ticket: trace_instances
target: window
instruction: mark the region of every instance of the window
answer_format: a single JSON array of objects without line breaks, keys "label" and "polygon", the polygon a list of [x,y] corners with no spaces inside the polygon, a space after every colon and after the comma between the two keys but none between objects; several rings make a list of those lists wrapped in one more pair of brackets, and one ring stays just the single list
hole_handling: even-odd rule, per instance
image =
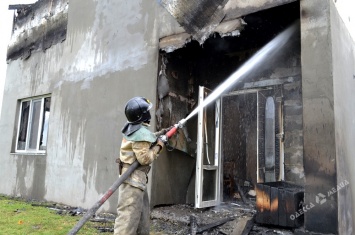
[{"label": "window", "polygon": [[46,150],[47,144],[48,124],[50,111],[50,107],[51,97],[46,96],[44,97],[38,97],[29,99],[21,100],[20,114],[19,119],[18,129],[16,141],[16,152],[23,152],[44,153]]}]

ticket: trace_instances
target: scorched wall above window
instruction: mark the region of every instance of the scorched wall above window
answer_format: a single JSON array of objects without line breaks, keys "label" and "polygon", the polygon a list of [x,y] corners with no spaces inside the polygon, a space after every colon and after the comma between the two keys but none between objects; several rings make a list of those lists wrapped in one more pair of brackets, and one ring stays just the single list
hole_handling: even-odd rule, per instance
[{"label": "scorched wall above window", "polygon": [[30,57],[31,53],[38,51],[43,51],[58,43],[63,42],[66,38],[68,15],[68,0],[40,0],[32,4],[9,5],[9,10],[15,10],[12,34],[7,53],[7,60],[15,60],[19,58],[26,59]]},{"label": "scorched wall above window", "polygon": [[220,23],[224,17],[222,10],[224,6],[228,0],[202,0],[198,1],[182,0],[178,1],[174,0],[160,0],[159,2],[177,21],[189,34],[193,35],[195,39],[201,43],[208,37],[212,29],[216,27]]},{"label": "scorched wall above window", "polygon": [[276,0],[272,1],[268,0],[250,0],[246,1],[234,0],[202,0],[198,1],[180,0],[159,0],[158,3],[166,9],[184,29],[186,32],[172,37],[167,37],[165,42],[160,42],[160,48],[164,48],[164,44],[169,44],[169,39],[172,44],[176,43],[176,40],[181,41],[182,39],[183,44],[192,38],[201,44],[213,34],[216,32],[223,36],[228,33],[226,36],[239,36],[239,31],[243,28],[241,25],[235,24],[234,20],[242,20],[243,17],[250,14],[282,5],[288,4],[297,1],[295,0]]}]

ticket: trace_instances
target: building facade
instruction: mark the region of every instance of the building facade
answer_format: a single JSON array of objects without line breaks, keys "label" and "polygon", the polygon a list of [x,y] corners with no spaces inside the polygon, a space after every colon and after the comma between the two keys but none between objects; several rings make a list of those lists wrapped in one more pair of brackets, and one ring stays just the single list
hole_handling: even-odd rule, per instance
[{"label": "building facade", "polygon": [[[303,187],[305,205],[316,205],[304,215],[304,230],[317,233],[351,234],[354,226],[354,213],[353,202],[355,198],[353,164],[355,105],[353,101],[355,68],[354,41],[338,12],[336,1],[311,0],[297,1],[290,0],[208,1],[198,5],[185,0],[172,8],[172,1],[93,1],[42,0],[30,5],[10,5],[15,14],[12,39],[8,48],[8,65],[0,123],[1,177],[5,181],[0,186],[1,194],[58,202],[89,209],[119,176],[115,160],[118,156],[121,139],[120,131],[125,122],[124,108],[126,101],[135,96],[143,96],[153,101],[151,131],[173,125],[189,115],[208,94],[212,92],[268,45],[278,35],[294,25],[295,29],[290,38],[273,47],[264,58],[202,111],[187,120],[186,124],[170,142],[170,147],[154,162],[149,181],[149,193],[152,206],[163,204],[194,203],[201,199],[199,206],[212,206],[206,202],[216,199],[216,203],[232,201],[238,185],[254,187],[258,184],[283,181]],[[101,207],[103,211],[115,212],[117,197],[116,193]]]}]

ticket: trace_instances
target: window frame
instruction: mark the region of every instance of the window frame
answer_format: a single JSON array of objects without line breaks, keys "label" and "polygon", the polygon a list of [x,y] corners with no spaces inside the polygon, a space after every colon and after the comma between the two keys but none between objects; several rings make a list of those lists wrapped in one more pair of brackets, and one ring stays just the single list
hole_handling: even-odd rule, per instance
[{"label": "window frame", "polygon": [[[213,131],[216,133],[213,142],[209,144],[213,147],[213,152],[211,157],[213,157],[213,161],[208,160],[208,164],[204,162],[204,158],[208,151],[208,144],[206,140],[207,128],[205,121],[207,117],[206,111],[207,107],[199,110],[198,115],[197,145],[196,166],[195,173],[196,171],[195,188],[195,208],[203,208],[215,206],[220,205],[222,196],[220,192],[223,192],[221,180],[222,175],[222,158],[220,150],[221,148],[220,138],[221,108],[221,99],[214,101],[215,106],[213,112],[215,113],[214,122],[215,126]],[[210,182],[211,189],[213,190],[213,198],[206,199],[204,193],[205,185],[207,177],[207,173],[215,172],[214,182]],[[199,105],[202,104],[204,100],[212,91],[202,86],[199,86]]]},{"label": "window frame", "polygon": [[[27,98],[19,100],[20,104],[18,119],[15,148],[15,153],[26,154],[45,154],[47,151],[47,149],[41,150],[40,148],[41,136],[43,132],[44,126],[45,116],[43,115],[45,110],[45,99],[50,98],[51,100],[51,95],[42,95],[44,96],[39,96]],[[23,117],[23,107],[24,103],[29,101],[30,103],[26,132],[25,149],[21,150],[18,149],[19,145],[19,139],[21,122]],[[35,135],[31,135],[31,131],[33,119],[34,114],[33,113],[34,103],[40,101],[40,110],[38,122],[38,129],[36,139],[36,148],[31,150],[30,145],[31,139]],[[47,129],[46,138],[46,142],[48,145],[48,126]],[[48,119],[49,122],[49,116]]]}]

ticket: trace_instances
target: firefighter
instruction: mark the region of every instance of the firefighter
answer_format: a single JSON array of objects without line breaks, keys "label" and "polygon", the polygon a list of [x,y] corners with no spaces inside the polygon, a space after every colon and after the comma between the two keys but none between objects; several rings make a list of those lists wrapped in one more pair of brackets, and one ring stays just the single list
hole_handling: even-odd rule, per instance
[{"label": "firefighter", "polygon": [[125,107],[125,114],[128,121],[122,129],[123,137],[120,152],[120,157],[116,160],[119,164],[119,174],[124,173],[131,164],[136,160],[141,164],[119,188],[119,196],[117,210],[117,217],[115,221],[114,230],[115,235],[149,234],[150,222],[150,209],[148,196],[146,186],[148,179],[147,175],[150,169],[150,164],[158,157],[160,152],[164,147],[164,143],[157,137],[167,132],[169,128],[156,133],[152,133],[148,129],[151,117],[150,112],[152,105],[150,101],[143,97],[134,97],[128,101]]}]

